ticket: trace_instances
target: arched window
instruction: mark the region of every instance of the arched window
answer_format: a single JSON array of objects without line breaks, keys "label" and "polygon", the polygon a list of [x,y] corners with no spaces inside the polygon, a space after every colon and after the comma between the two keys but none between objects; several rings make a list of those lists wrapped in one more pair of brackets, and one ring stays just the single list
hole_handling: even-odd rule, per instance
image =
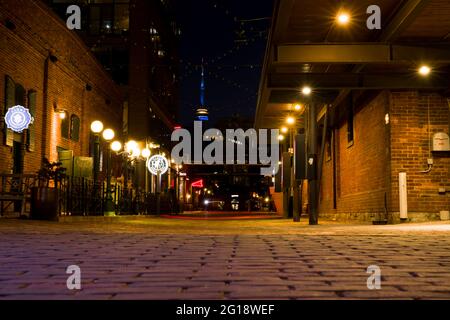
[{"label": "arched window", "polygon": [[79,141],[80,129],[80,118],[76,115],[72,115],[71,118],[70,135],[70,139],[77,142]]}]

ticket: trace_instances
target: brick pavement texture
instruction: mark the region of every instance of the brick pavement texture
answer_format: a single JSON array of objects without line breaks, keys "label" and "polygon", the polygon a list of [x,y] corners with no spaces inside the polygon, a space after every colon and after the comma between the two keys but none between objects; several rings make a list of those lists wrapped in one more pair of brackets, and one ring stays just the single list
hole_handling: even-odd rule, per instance
[{"label": "brick pavement texture", "polygon": [[[407,224],[386,226],[326,224],[312,227],[283,220],[226,221],[178,221],[159,219],[121,220],[117,223],[93,221],[58,223],[35,222],[0,219],[0,299],[66,300],[153,299],[206,299],[211,300],[236,299],[450,299],[450,223]],[[82,290],[68,291],[66,267],[77,264],[81,269]],[[381,267],[381,290],[367,289],[367,268],[370,264]]]}]

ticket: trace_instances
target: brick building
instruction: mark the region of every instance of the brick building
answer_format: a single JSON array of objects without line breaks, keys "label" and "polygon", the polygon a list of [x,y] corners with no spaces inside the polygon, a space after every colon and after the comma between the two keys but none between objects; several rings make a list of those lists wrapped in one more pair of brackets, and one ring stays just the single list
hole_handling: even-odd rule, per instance
[{"label": "brick building", "polygon": [[[90,125],[93,120],[100,120],[120,134],[122,126],[122,94],[120,90],[82,41],[74,32],[68,30],[65,24],[42,1],[14,0],[0,0],[0,82],[1,120],[0,173],[35,173],[40,167],[42,158],[46,157],[53,161],[58,159],[58,151],[72,150],[75,156],[89,156],[91,152],[91,138]],[[22,105],[29,108],[34,118],[34,122],[29,129],[20,134],[7,130],[3,120],[6,110],[13,105]]]},{"label": "brick building", "polygon": [[120,85],[124,98],[124,123],[123,132],[126,139],[134,139],[140,141],[150,140],[167,148],[170,148],[170,136],[177,123],[178,107],[178,75],[179,71],[178,40],[181,32],[174,18],[174,1],[166,0],[93,0],[89,1],[79,0],[46,0],[50,7],[64,20],[68,19],[67,7],[74,4],[80,6],[82,19],[81,29],[76,31],[112,77],[116,83]]},{"label": "brick building", "polygon": [[[337,219],[378,220],[399,221],[400,211],[399,173],[407,173],[407,219],[438,219],[440,211],[450,210],[450,151],[433,151],[433,138],[436,133],[448,138],[450,122],[450,60],[450,45],[448,36],[450,32],[450,7],[447,1],[440,0],[422,1],[377,1],[383,15],[381,29],[370,30],[366,25],[366,10],[372,5],[371,1],[359,1],[344,7],[325,1],[278,0],[275,5],[275,13],[262,76],[255,125],[260,128],[280,128],[287,125],[285,120],[288,115],[296,117],[296,124],[288,129],[295,135],[305,133],[306,147],[302,154],[284,162],[282,166],[289,166],[290,161],[294,161],[296,171],[302,166],[307,168],[304,180],[283,181],[285,204],[280,210],[286,216],[299,214],[300,208],[308,207],[312,225],[316,223],[318,214]],[[284,151],[294,146],[293,141],[286,140]],[[304,89],[309,86],[313,91],[309,96]],[[297,103],[307,108],[293,109]],[[287,206],[291,193],[293,205]],[[312,166],[307,159],[317,159]]]},{"label": "brick building", "polygon": [[[338,216],[337,218],[370,220],[384,215],[386,209],[391,220],[398,221],[399,215],[399,173],[404,171],[407,175],[408,205],[409,219],[437,219],[440,211],[449,209],[450,203],[449,194],[439,193],[439,188],[450,189],[450,159],[449,152],[433,152],[432,139],[434,134],[441,132],[448,132],[449,124],[449,105],[446,97],[433,91],[375,91],[367,101],[354,105],[353,133],[349,133],[349,120],[345,117],[330,129],[326,149],[331,150],[331,155],[324,160],[320,199],[320,213],[329,217]],[[429,158],[433,159],[433,165],[430,172],[426,173]],[[354,137],[350,141],[349,136]]]}]

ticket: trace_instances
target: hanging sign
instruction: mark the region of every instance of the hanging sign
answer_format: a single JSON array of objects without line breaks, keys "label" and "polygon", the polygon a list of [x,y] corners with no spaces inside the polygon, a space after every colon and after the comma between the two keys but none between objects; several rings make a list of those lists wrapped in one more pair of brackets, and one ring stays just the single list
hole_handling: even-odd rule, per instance
[{"label": "hanging sign", "polygon": [[169,163],[167,159],[161,155],[155,155],[149,159],[147,163],[147,167],[150,173],[154,175],[162,175],[166,173],[168,171],[169,167]]},{"label": "hanging sign", "polygon": [[28,109],[22,106],[19,105],[9,108],[5,116],[5,121],[7,128],[17,133],[21,133],[25,130],[29,128],[29,125],[33,123],[34,119],[31,115]]}]

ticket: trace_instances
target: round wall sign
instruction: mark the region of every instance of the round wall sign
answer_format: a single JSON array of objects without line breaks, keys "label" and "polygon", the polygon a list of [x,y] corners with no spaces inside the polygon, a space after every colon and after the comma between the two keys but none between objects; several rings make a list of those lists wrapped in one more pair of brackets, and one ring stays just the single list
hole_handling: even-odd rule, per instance
[{"label": "round wall sign", "polygon": [[168,160],[164,157],[160,155],[155,155],[148,160],[147,165],[148,170],[154,175],[158,175],[158,174],[162,175],[166,173],[167,172],[169,168],[169,164]]},{"label": "round wall sign", "polygon": [[5,116],[5,122],[8,128],[15,132],[20,133],[29,128],[29,126],[34,120],[27,108],[18,105],[13,107],[9,108]]}]

